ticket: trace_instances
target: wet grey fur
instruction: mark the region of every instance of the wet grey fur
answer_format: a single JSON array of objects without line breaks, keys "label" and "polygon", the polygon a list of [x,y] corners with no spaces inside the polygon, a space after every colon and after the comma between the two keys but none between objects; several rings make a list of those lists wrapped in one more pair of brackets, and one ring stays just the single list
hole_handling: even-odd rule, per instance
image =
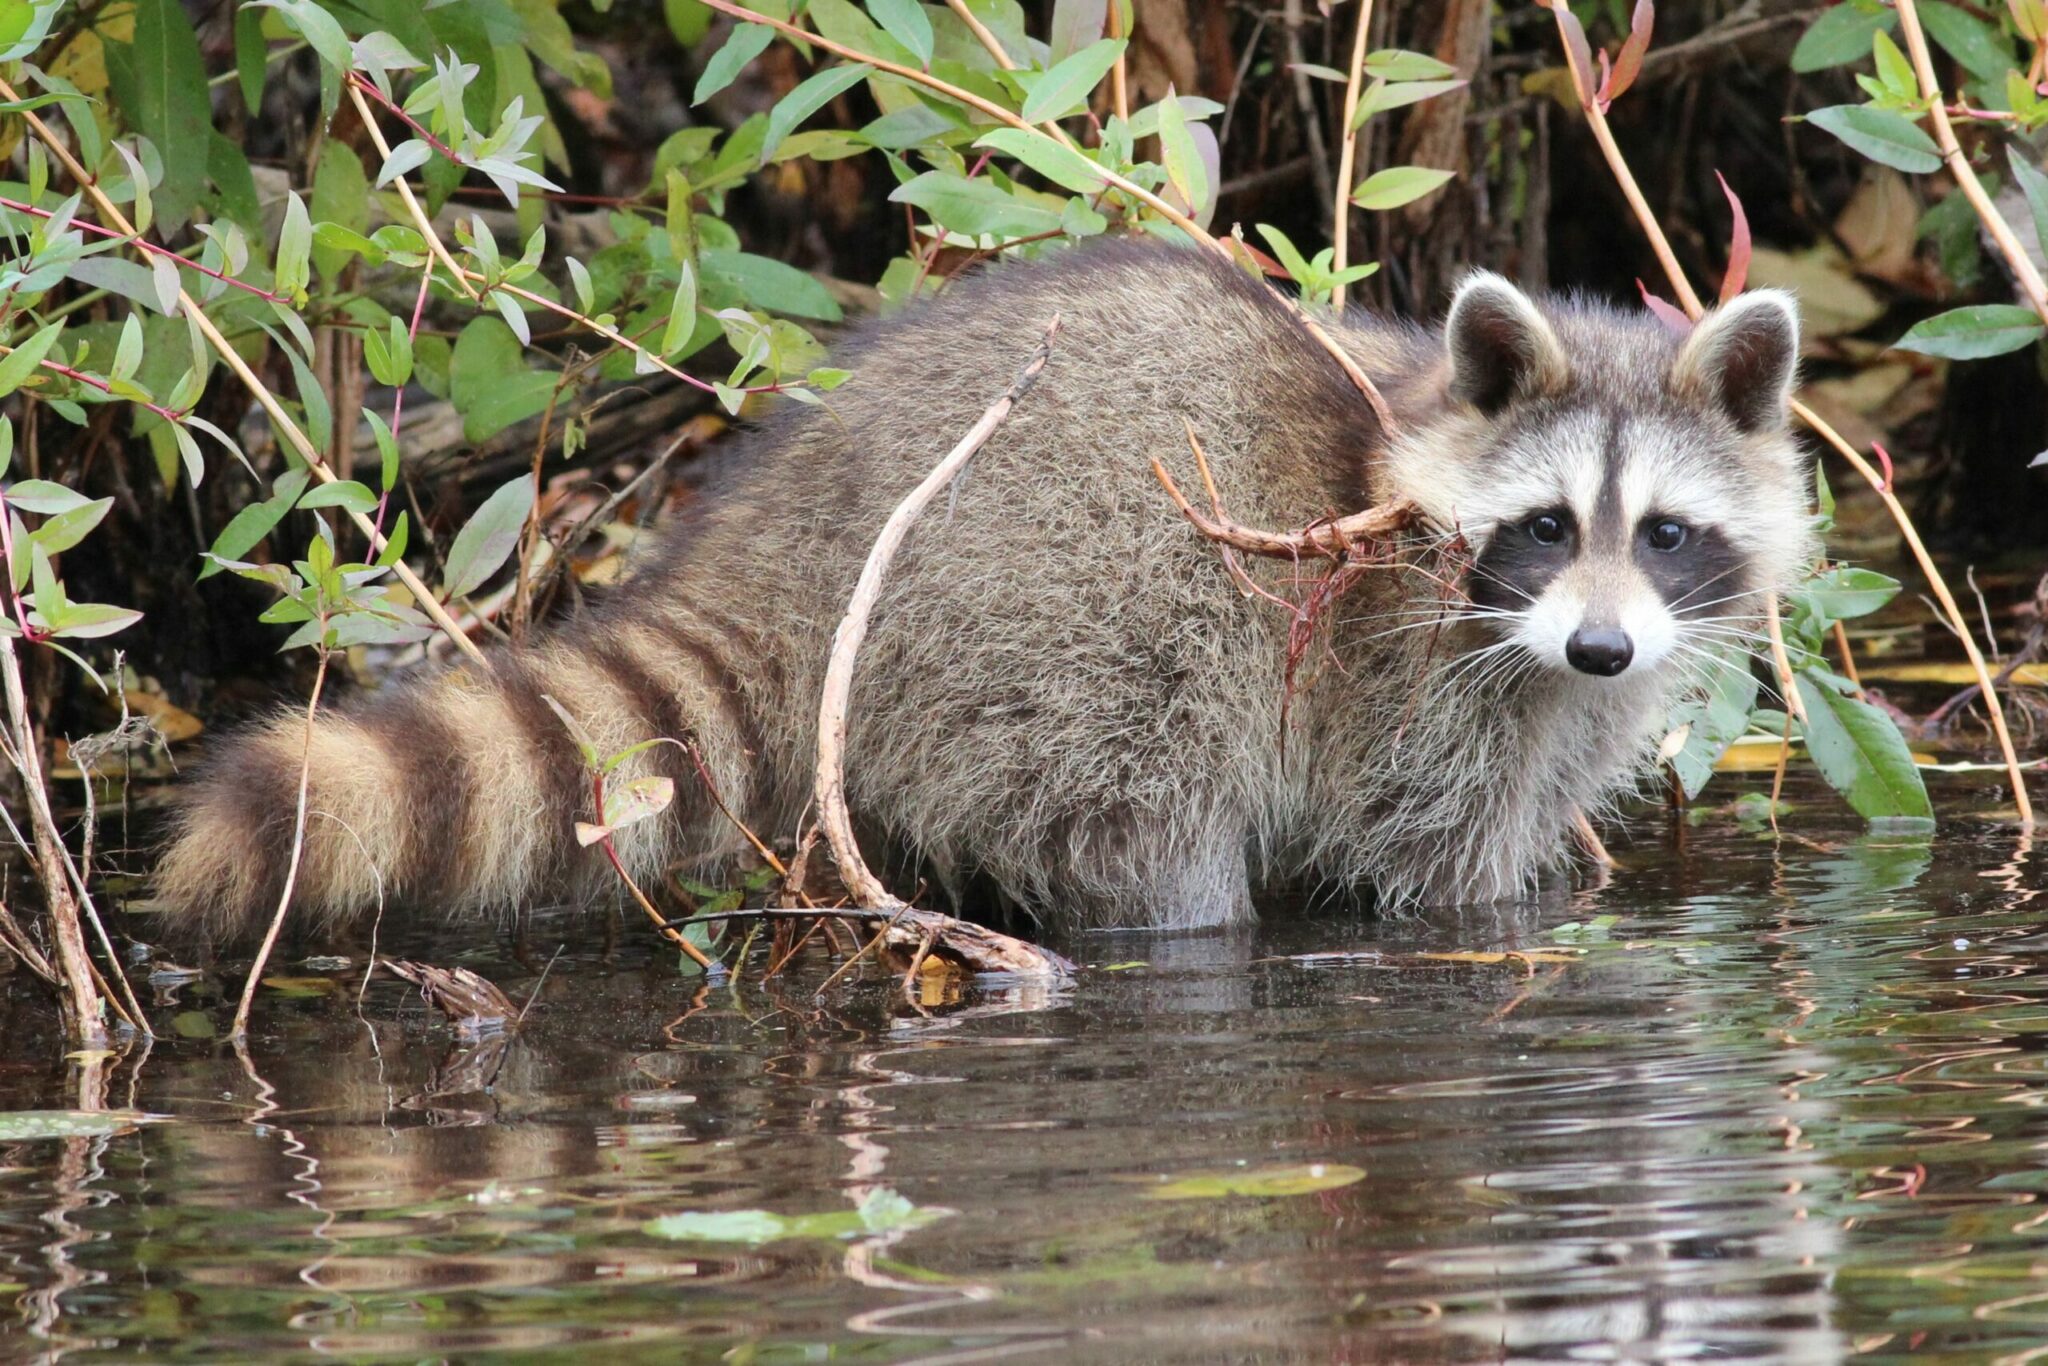
[{"label": "wet grey fur", "polygon": [[[1261,896],[1309,884],[1402,904],[1479,901],[1522,893],[1564,859],[1573,811],[1599,812],[1644,769],[1681,670],[1593,681],[1536,667],[1472,666],[1486,622],[1401,630],[1445,591],[1423,573],[1388,568],[1347,595],[1303,663],[1282,746],[1287,612],[1239,590],[1217,552],[1174,511],[1148,468],[1155,457],[1197,492],[1183,420],[1196,426],[1233,517],[1280,529],[1483,470],[1504,434],[1621,407],[1667,414],[1679,458],[1716,462],[1749,527],[1749,589],[1781,583],[1806,553],[1803,468],[1781,433],[1740,430],[1712,379],[1675,368],[1680,341],[1649,317],[1578,304],[1548,310],[1560,355],[1476,354],[1465,365],[1497,366],[1507,407],[1487,415],[1450,396],[1454,372],[1440,334],[1358,317],[1339,336],[1388,393],[1406,436],[1389,456],[1365,400],[1264,287],[1200,252],[1130,244],[1078,248],[1045,265],[999,267],[842,344],[853,377],[820,412],[788,404],[731,446],[696,508],[647,553],[637,577],[611,601],[497,670],[400,683],[331,723],[349,732],[315,773],[301,907],[331,922],[388,896],[467,913],[605,889],[611,874],[569,839],[587,792],[533,718],[538,693],[554,695],[613,749],[667,730],[693,733],[728,802],[770,841],[788,842],[810,797],[818,696],[832,636],[873,536],[894,507],[1008,384],[1056,311],[1063,323],[1049,366],[953,491],[928,510],[893,567],[858,666],[847,755],[849,796],[872,861],[954,892],[985,888],[1055,926],[1195,927],[1248,920]],[[229,929],[269,913],[304,734],[285,716],[237,742],[195,785],[159,885],[171,904]],[[674,858],[713,866],[740,846],[670,746],[635,763],[678,778],[674,818],[621,836],[635,871],[652,877]],[[1438,531],[1483,541],[1493,528],[1438,506]],[[1267,561],[1252,570],[1269,589],[1294,596],[1290,565]]]}]

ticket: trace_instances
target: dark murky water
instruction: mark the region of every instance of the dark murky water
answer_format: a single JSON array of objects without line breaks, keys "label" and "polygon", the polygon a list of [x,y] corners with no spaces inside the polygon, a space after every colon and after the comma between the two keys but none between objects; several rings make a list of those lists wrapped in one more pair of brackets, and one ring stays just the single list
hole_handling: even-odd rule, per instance
[{"label": "dark murky water", "polygon": [[[2048,857],[1991,823],[1952,813],[1935,840],[1865,834],[1817,797],[1784,843],[1720,817],[1688,830],[1682,850],[1647,816],[1611,888],[1509,911],[1398,921],[1297,919],[1244,938],[1088,938],[1065,945],[1092,966],[1070,989],[977,986],[961,1008],[920,1019],[880,978],[842,982],[814,1006],[823,955],[777,985],[701,990],[629,928],[609,953],[590,924],[543,920],[519,947],[470,930],[413,938],[404,953],[481,969],[521,999],[558,942],[571,938],[516,1039],[469,1049],[400,982],[377,980],[357,1012],[354,972],[285,963],[245,1057],[208,1037],[231,1013],[200,980],[156,1013],[169,1036],[149,1050],[63,1060],[26,988],[0,989],[0,1111],[67,1109],[95,1099],[167,1118],[115,1134],[0,1142],[0,1359],[308,1360],[987,1361],[1434,1361],[1528,1359],[2027,1359],[2048,1338]],[[1971,804],[1955,778],[1936,780],[1938,810]],[[1418,957],[1506,948],[1529,956],[1496,961]]]}]

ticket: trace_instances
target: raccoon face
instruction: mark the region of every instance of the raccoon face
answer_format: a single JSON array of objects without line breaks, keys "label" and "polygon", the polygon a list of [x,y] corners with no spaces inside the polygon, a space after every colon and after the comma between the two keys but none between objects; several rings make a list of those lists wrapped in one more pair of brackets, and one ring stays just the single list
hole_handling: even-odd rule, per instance
[{"label": "raccoon face", "polygon": [[1753,631],[1761,592],[1791,581],[1810,555],[1806,463],[1787,431],[1787,405],[1799,347],[1793,300],[1773,290],[1746,294],[1710,314],[1682,338],[1649,317],[1588,305],[1562,305],[1547,314],[1504,279],[1482,274],[1461,288],[1446,323],[1446,401],[1442,419],[1404,441],[1391,460],[1395,479],[1443,525],[1463,533],[1474,555],[1464,583],[1474,609],[1506,651],[1518,646],[1539,665],[1568,677],[1642,677],[1718,641],[1736,640]]}]

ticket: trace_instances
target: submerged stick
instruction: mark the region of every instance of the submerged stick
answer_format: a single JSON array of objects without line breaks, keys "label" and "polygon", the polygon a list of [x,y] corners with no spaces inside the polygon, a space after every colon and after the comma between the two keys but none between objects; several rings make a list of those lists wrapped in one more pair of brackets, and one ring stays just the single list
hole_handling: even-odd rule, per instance
[{"label": "submerged stick", "polygon": [[974,457],[1045,368],[1061,321],[1056,314],[1016,379],[932,471],[892,512],[871,548],[842,621],[835,632],[820,703],[815,788],[820,824],[833,853],[842,881],[860,906],[892,914],[889,931],[906,922],[920,937],[944,921],[946,941],[965,936],[993,950],[1001,970],[1031,975],[1064,975],[1065,961],[1030,944],[928,912],[915,911],[885,888],[866,865],[855,840],[845,792],[844,755],[851,684],[856,660],[885,576],[895,554],[922,510]]}]

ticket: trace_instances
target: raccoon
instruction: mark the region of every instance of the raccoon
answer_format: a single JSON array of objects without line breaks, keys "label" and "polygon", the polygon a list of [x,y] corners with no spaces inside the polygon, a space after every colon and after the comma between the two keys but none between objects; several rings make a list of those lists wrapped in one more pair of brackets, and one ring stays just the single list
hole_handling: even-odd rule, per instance
[{"label": "raccoon", "polygon": [[[834,631],[877,529],[1008,381],[1053,316],[1062,322],[1048,367],[954,488],[925,514],[893,566],[858,665],[847,748],[848,792],[870,860],[966,903],[985,893],[1051,927],[1211,927],[1246,921],[1260,901],[1309,886],[1396,905],[1482,901],[1523,895],[1564,862],[1575,812],[1600,810],[1646,771],[1665,715],[1704,647],[1752,633],[1764,600],[1810,564],[1809,465],[1786,426],[1799,337],[1793,300],[1770,290],[1741,295],[1680,336],[1647,315],[1569,299],[1539,305],[1500,276],[1472,275],[1436,331],[1355,314],[1330,330],[1383,391],[1399,430],[1383,432],[1368,401],[1266,286],[1205,252],[1137,242],[1076,247],[1038,264],[996,266],[840,344],[852,377],[820,410],[789,404],[728,444],[721,471],[620,592],[529,646],[397,684],[322,714],[311,737],[309,814],[293,914],[329,926],[389,900],[458,915],[610,894],[614,875],[571,835],[592,800],[575,743],[547,700],[557,700],[609,752],[657,735],[690,742],[644,750],[618,775],[666,774],[679,795],[666,816],[619,832],[619,855],[642,878],[682,862],[709,871],[745,847],[708,792],[771,839],[795,832],[811,793],[818,697]],[[268,918],[284,887],[306,728],[289,712],[227,741],[188,788],[157,882],[162,902],[218,933]],[[1291,678],[1288,610],[1317,565],[1247,564],[1255,594],[1167,500],[1149,462],[1192,476],[1186,424],[1198,432],[1231,517],[1276,530],[1406,496],[1423,510],[1422,543],[1345,593]]]}]

